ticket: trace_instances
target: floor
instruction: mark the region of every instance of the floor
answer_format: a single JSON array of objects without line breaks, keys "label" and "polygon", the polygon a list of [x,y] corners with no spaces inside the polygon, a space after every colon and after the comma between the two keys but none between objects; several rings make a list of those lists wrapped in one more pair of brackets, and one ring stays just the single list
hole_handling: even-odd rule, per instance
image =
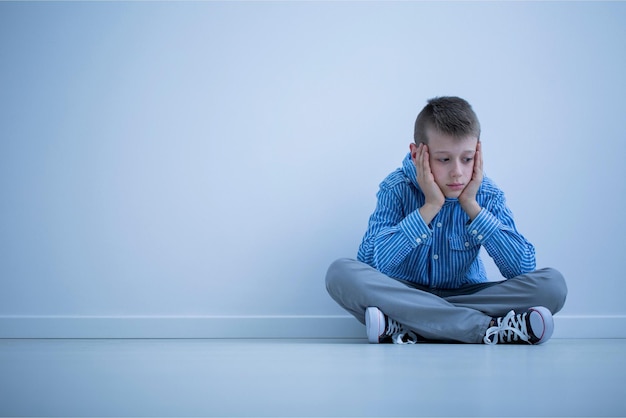
[{"label": "floor", "polygon": [[595,339],[576,340],[554,339],[541,346],[434,344],[403,345],[370,345],[362,340],[58,340],[0,340],[0,416],[133,416],[137,417],[256,416],[340,416],[389,416],[626,416],[626,339],[603,340]]}]

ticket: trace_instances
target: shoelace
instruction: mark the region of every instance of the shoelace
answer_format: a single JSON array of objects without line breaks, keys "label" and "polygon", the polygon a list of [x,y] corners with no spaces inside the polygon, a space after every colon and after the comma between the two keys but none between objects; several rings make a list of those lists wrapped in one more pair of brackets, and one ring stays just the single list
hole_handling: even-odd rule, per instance
[{"label": "shoelace", "polygon": [[529,342],[529,336],[526,325],[526,319],[527,313],[520,314],[516,315],[514,311],[510,311],[504,318],[498,318],[496,325],[488,329],[484,338],[484,344],[496,344],[499,342],[507,343],[520,341]]},{"label": "shoelace", "polygon": [[387,329],[385,330],[385,334],[391,337],[393,344],[415,344],[417,341],[417,336],[414,332],[405,330],[403,325],[392,319],[387,318]]},{"label": "shoelace", "polygon": [[411,331],[405,331],[407,332],[393,334],[391,337],[392,339],[393,344],[416,344],[417,342],[417,335]]}]

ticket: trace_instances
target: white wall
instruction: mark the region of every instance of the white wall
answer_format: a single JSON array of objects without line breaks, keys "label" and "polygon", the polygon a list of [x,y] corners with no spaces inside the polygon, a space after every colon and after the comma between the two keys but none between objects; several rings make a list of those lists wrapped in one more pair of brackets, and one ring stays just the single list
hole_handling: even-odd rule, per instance
[{"label": "white wall", "polygon": [[1,3],[0,8],[0,315],[0,336],[12,335],[18,319],[73,317],[332,317],[345,315],[325,293],[323,280],[328,263],[341,256],[354,256],[374,205],[378,182],[401,162],[411,140],[414,118],[430,96],[456,94],[471,101],[482,122],[486,172],[505,190],[521,231],[537,246],[538,266],[554,266],[567,276],[570,292],[563,318],[612,318],[626,337],[622,239],[626,234],[622,206],[624,191],[626,64],[626,3],[558,2],[465,3],[379,2],[115,2]]}]

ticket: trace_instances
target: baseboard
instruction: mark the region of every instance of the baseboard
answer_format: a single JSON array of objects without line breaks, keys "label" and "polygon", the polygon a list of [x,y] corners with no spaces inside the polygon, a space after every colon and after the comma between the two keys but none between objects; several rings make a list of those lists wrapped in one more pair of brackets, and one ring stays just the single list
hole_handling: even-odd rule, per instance
[{"label": "baseboard", "polygon": [[[252,338],[363,339],[365,335],[364,327],[350,316],[338,315],[334,316],[79,316],[0,316],[0,339],[14,338],[225,338]],[[626,338],[626,315],[583,316],[579,315],[562,316],[556,315],[555,320],[555,330],[553,338]]]},{"label": "baseboard", "polygon": [[557,314],[554,318],[555,324],[555,329],[553,338],[626,338],[626,315],[565,315],[561,316]]},{"label": "baseboard", "polygon": [[353,317],[343,316],[10,316],[0,316],[0,338],[363,338],[364,328]]}]

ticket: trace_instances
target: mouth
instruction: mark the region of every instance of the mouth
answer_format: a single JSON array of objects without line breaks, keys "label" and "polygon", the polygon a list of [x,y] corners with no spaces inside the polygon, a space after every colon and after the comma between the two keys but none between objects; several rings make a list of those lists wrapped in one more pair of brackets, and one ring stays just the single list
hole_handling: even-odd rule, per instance
[{"label": "mouth", "polygon": [[449,188],[456,191],[461,190],[465,187],[465,185],[460,183],[453,183],[451,184],[447,184],[448,188]]}]

